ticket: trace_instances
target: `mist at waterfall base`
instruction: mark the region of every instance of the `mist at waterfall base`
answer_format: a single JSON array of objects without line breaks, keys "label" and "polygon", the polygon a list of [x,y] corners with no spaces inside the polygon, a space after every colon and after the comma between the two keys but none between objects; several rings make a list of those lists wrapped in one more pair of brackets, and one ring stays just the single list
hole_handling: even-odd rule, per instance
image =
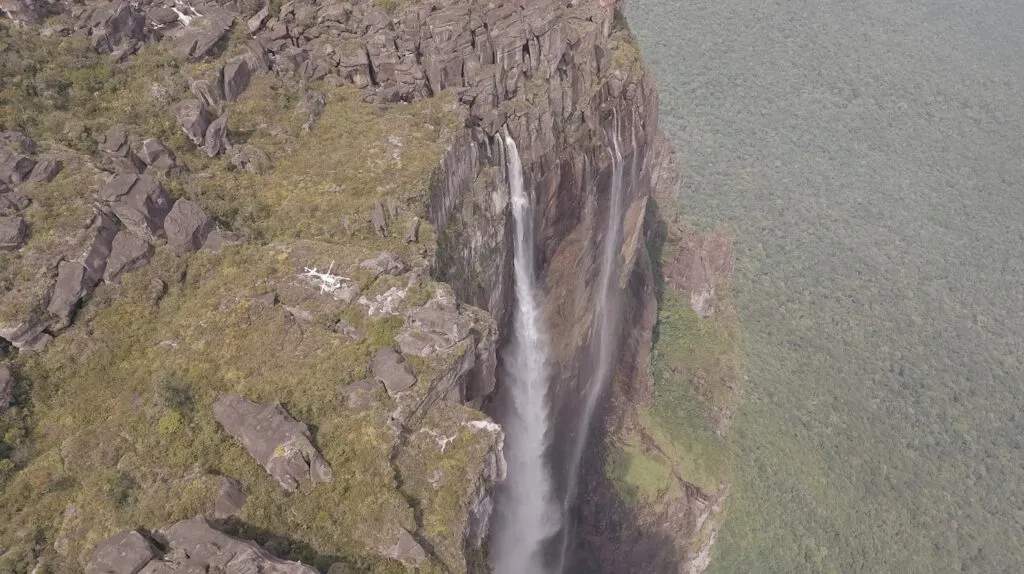
[{"label": "mist at waterfall base", "polygon": [[507,478],[496,494],[496,516],[490,547],[490,561],[495,574],[540,574],[547,571],[542,550],[545,542],[560,531],[561,520],[546,459],[549,419],[549,387],[548,342],[534,277],[533,211],[531,199],[524,186],[522,165],[515,142],[507,133],[505,139],[508,175],[515,228],[514,263],[514,288],[516,303],[514,311],[514,331],[504,355],[503,389],[508,407],[501,421],[506,434],[504,453],[508,468]]}]

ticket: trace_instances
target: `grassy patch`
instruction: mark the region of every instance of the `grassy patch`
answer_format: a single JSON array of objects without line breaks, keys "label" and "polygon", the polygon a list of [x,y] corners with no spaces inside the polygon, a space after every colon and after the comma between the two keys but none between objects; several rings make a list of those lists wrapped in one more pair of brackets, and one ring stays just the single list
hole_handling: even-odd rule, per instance
[{"label": "grassy patch", "polygon": [[[295,273],[308,262],[343,258],[344,249],[326,244],[301,243],[286,251],[254,246],[229,247],[221,257],[202,252],[181,260],[161,248],[152,264],[125,277],[118,293],[102,287],[82,318],[45,353],[21,361],[22,376],[31,383],[36,424],[32,436],[32,458],[0,494],[0,509],[8,519],[0,528],[4,566],[25,561],[38,539],[55,542],[60,552],[47,557],[60,571],[79,570],[94,543],[121,527],[152,527],[209,510],[221,474],[238,478],[250,496],[242,514],[243,531],[258,538],[268,532],[288,534],[275,542],[282,553],[324,567],[338,555],[362,561],[370,571],[386,571],[387,562],[375,562],[373,548],[390,543],[396,528],[417,529],[413,507],[399,491],[388,455],[396,439],[387,425],[390,400],[368,409],[352,410],[337,398],[344,384],[366,377],[368,360],[380,345],[390,343],[401,321],[362,319],[371,336],[356,344],[317,323],[299,323],[280,307],[256,308],[250,299],[276,286],[283,303],[331,312],[317,289],[303,286]],[[289,495],[213,422],[209,404],[223,393],[236,393],[258,401],[280,400],[293,416],[311,425],[316,442],[334,470],[335,480],[306,494]],[[416,457],[406,479],[424,481],[436,471],[465,473],[449,479],[452,488],[418,496],[438,551],[461,552],[459,537],[474,462],[493,439],[482,434],[467,436],[450,450]],[[171,286],[160,304],[152,304],[150,285],[157,278]]]},{"label": "grassy patch", "polygon": [[671,470],[668,464],[661,455],[644,453],[643,449],[630,445],[609,449],[607,464],[607,471],[621,497],[628,503],[634,505],[643,501],[649,501],[670,487]]}]

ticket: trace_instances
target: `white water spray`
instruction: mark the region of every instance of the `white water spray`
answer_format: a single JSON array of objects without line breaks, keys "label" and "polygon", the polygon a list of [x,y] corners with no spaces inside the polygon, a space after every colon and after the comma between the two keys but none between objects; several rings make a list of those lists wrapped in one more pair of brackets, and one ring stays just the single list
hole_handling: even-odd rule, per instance
[{"label": "white water spray", "polygon": [[506,435],[505,454],[508,464],[507,479],[498,493],[498,513],[491,543],[491,564],[496,574],[543,574],[546,570],[541,550],[543,543],[559,531],[560,515],[554,498],[550,473],[545,460],[549,415],[548,392],[548,343],[535,287],[533,245],[533,211],[530,198],[524,188],[522,165],[515,142],[506,132],[504,136],[507,152],[507,165],[515,227],[514,270],[516,305],[514,312],[514,332],[506,356],[506,383],[511,408],[504,422]]},{"label": "white water spray", "polygon": [[[598,363],[593,377],[586,386],[582,415],[574,436],[575,441],[571,451],[567,479],[567,490],[562,507],[562,518],[565,528],[562,534],[562,542],[557,572],[561,574],[564,570],[571,542],[575,535],[571,514],[578,492],[579,471],[587,441],[594,411],[611,378],[616,342],[619,298],[618,275],[622,228],[623,162],[619,146],[617,118],[612,133],[612,175],[609,206],[604,239],[604,247],[601,265],[597,317],[594,326],[598,336],[598,346],[596,350]],[[636,154],[634,150],[632,177],[636,177]],[[635,131],[632,142],[635,150]]]}]

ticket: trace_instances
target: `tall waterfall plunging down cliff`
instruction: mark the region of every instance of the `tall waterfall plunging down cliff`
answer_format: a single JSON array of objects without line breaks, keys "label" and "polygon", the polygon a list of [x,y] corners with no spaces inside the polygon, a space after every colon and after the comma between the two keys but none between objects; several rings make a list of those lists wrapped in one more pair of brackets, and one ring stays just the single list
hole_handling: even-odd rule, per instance
[{"label": "tall waterfall plunging down cliff", "polygon": [[544,541],[557,533],[560,526],[560,516],[553,494],[552,481],[546,459],[549,417],[549,399],[548,341],[535,287],[533,247],[533,211],[530,198],[524,189],[523,170],[515,142],[506,132],[507,165],[515,227],[514,264],[514,286],[516,301],[512,339],[505,356],[505,389],[510,400],[503,424],[506,433],[505,454],[508,465],[507,479],[497,494],[497,516],[491,542],[491,564],[496,574],[540,574],[546,571],[541,549]]},{"label": "tall waterfall plunging down cliff", "polygon": [[[576,428],[569,462],[566,493],[562,507],[563,532],[557,572],[561,574],[565,569],[571,542],[575,535],[572,512],[578,492],[579,472],[593,417],[599,401],[611,378],[613,358],[615,354],[619,293],[614,287],[617,283],[621,242],[623,186],[623,160],[619,145],[618,122],[616,117],[611,134],[612,177],[599,282],[599,306],[594,324],[597,346],[595,350],[598,359],[595,373],[585,386],[582,415]],[[634,167],[631,177],[636,176]]]}]

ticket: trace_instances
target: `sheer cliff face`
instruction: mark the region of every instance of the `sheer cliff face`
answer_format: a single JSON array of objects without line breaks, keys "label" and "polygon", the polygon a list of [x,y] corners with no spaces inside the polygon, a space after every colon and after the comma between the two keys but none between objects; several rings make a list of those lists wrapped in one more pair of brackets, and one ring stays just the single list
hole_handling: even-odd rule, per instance
[{"label": "sheer cliff face", "polygon": [[[592,329],[600,303],[600,271],[612,176],[612,137],[618,136],[624,173],[623,230],[619,248],[622,264],[617,283],[623,303],[612,384],[594,420],[579,487],[580,538],[598,542],[577,548],[570,566],[592,572],[630,571],[640,567],[656,572],[689,568],[695,556],[688,549],[710,510],[710,499],[694,487],[672,509],[636,511],[621,501],[604,472],[604,437],[631,423],[635,406],[650,398],[649,362],[652,332],[658,311],[645,235],[658,219],[646,222],[648,197],[658,187],[669,197],[679,177],[668,160],[670,148],[657,126],[657,93],[622,20],[615,23],[606,7],[583,3],[572,6],[525,6],[515,11],[503,10],[504,17],[490,26],[490,41],[467,53],[462,68],[471,103],[466,114],[469,130],[457,138],[433,184],[429,218],[439,231],[435,275],[452,283],[461,298],[490,310],[507,336],[510,321],[511,263],[508,194],[498,133],[504,124],[517,141],[525,164],[527,187],[536,195],[538,272],[542,279],[554,362],[554,437],[568,437],[576,431],[584,391],[598,364]],[[493,389],[484,380],[466,394],[479,405]],[[555,438],[553,460],[566,462],[571,445]],[[560,493],[565,494],[568,468],[554,467]],[[543,26],[530,25],[537,12],[544,14]],[[494,80],[480,82],[479,73]]]}]

